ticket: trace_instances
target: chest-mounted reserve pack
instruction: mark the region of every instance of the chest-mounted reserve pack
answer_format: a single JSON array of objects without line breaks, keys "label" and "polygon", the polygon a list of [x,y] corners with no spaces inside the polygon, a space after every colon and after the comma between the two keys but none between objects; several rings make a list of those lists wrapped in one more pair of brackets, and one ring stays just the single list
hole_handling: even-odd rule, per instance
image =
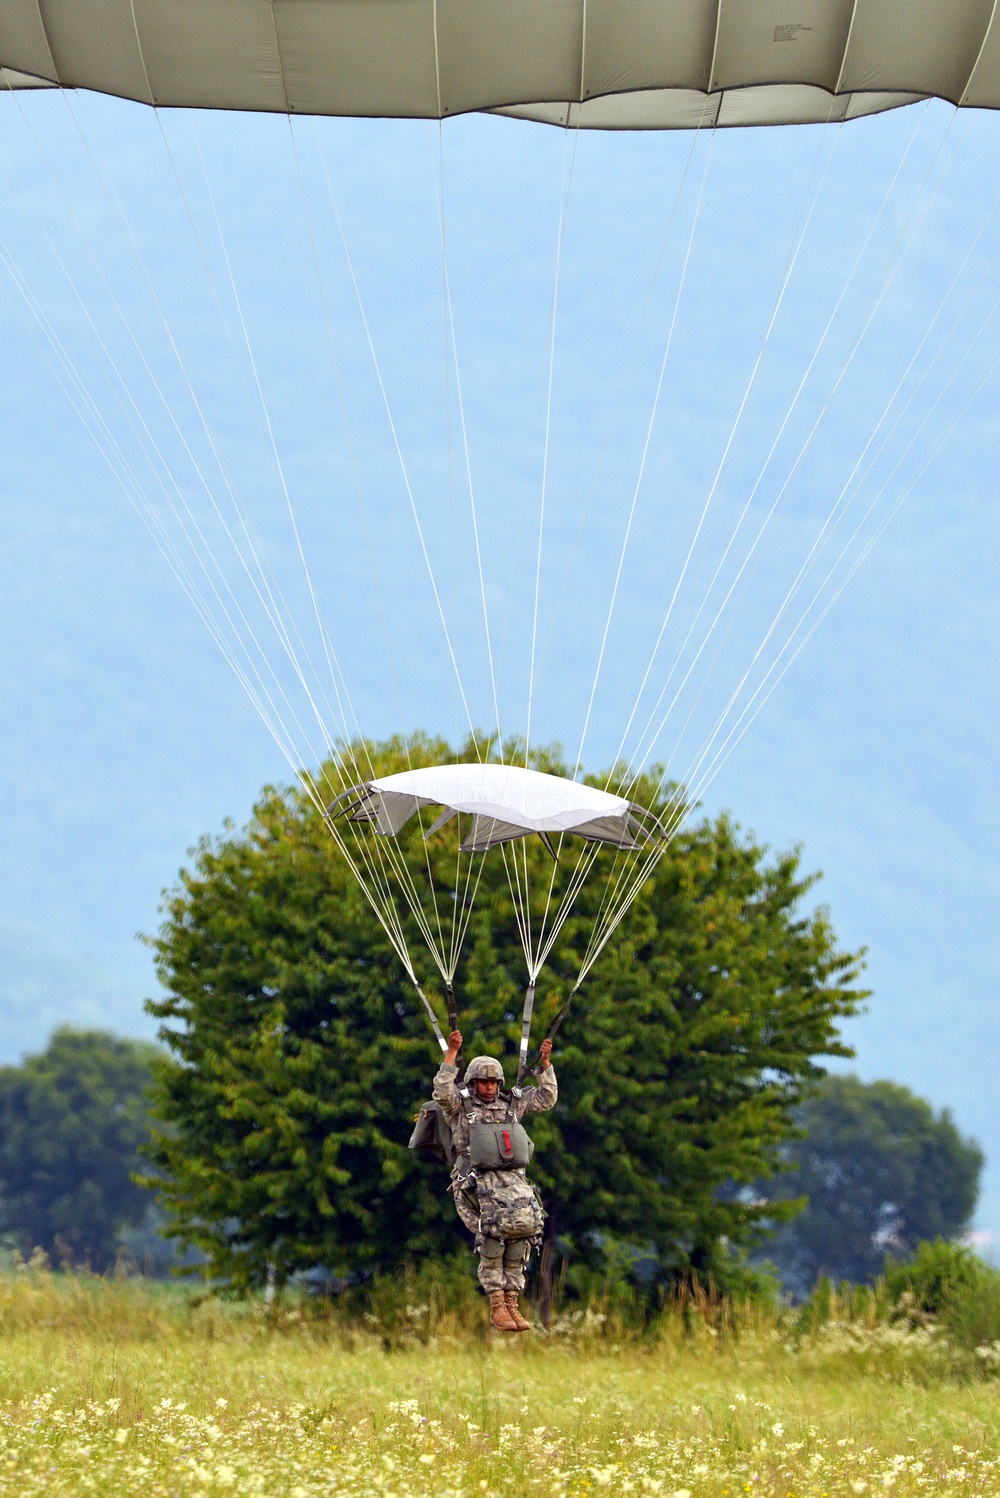
[{"label": "chest-mounted reserve pack", "polygon": [[530,1161],[534,1148],[533,1143],[522,1125],[515,1118],[508,1102],[508,1117],[502,1123],[469,1118],[469,1164],[475,1172],[525,1168]]}]

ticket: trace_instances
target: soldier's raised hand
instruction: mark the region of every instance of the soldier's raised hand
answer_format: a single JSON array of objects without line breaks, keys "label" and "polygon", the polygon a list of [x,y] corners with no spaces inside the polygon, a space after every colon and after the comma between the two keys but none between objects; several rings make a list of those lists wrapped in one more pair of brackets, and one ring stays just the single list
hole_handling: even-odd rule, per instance
[{"label": "soldier's raised hand", "polygon": [[546,1038],[541,1044],[539,1054],[541,1064],[539,1068],[543,1071],[548,1068],[553,1044],[552,1039]]},{"label": "soldier's raised hand", "polygon": [[457,1056],[463,1045],[463,1038],[461,1033],[457,1028],[450,1033],[448,1040],[448,1048],[444,1055],[444,1062],[451,1065],[455,1064]]}]

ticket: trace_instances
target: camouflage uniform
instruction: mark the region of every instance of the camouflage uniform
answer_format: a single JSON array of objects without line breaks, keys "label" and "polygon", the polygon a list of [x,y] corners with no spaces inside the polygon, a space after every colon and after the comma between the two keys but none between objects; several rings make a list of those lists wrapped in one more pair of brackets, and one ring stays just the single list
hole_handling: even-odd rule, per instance
[{"label": "camouflage uniform", "polygon": [[[458,1066],[443,1061],[434,1079],[433,1096],[440,1103],[451,1127],[458,1162],[467,1154],[469,1146],[469,1124],[472,1119],[502,1124],[512,1115],[518,1122],[527,1114],[549,1111],[557,1101],[558,1091],[554,1068],[551,1064],[542,1072],[537,1086],[523,1089],[520,1096],[509,1100],[499,1095],[491,1104],[481,1101],[471,1092],[465,1100],[456,1085]],[[487,1294],[503,1290],[522,1292],[530,1246],[527,1238],[502,1240],[482,1236],[479,1217],[458,1187],[459,1165],[452,1168],[452,1189],[459,1218],[475,1238],[480,1257],[478,1273],[479,1282]],[[489,1173],[496,1181],[496,1191],[502,1191],[504,1178],[515,1178],[523,1186],[526,1174],[522,1168]]]}]

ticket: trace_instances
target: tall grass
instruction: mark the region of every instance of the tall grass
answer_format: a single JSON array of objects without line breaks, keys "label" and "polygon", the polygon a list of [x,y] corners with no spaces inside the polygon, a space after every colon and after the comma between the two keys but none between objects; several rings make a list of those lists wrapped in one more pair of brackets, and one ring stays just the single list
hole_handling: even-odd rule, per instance
[{"label": "tall grass", "polygon": [[146,1495],[150,1498],[214,1498],[215,1494],[356,1498],[478,1498],[482,1493],[570,1498],[597,1493],[732,1498],[754,1493],[799,1498],[809,1495],[1000,1494],[1000,1388],[988,1366],[912,1303],[910,1313],[886,1310],[888,1290],[859,1297],[828,1288],[807,1314],[765,1305],[736,1306],[697,1287],[676,1293],[655,1315],[643,1317],[617,1294],[562,1312],[549,1331],[517,1337],[489,1333],[481,1300],[459,1275],[424,1270],[375,1284],[352,1300],[222,1305],[171,1286],[50,1273],[39,1266],[0,1277],[0,1495]]}]

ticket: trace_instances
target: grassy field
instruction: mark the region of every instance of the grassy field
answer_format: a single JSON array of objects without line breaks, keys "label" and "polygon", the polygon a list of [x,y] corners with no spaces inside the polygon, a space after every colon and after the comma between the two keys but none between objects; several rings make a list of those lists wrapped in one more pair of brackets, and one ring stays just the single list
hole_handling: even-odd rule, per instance
[{"label": "grassy field", "polygon": [[774,1314],[747,1314],[738,1328],[710,1327],[698,1315],[667,1315],[654,1331],[633,1339],[596,1315],[565,1319],[554,1332],[505,1337],[485,1331],[478,1306],[461,1314],[390,1297],[391,1313],[354,1322],[293,1310],[194,1306],[177,1290],[24,1271],[0,1278],[0,1495],[253,1495],[475,1498],[479,1495],[659,1494],[666,1498],[736,1498],[755,1493],[792,1498],[839,1494],[1000,1494],[1000,1390],[988,1354],[962,1365],[934,1329],[832,1321],[809,1336],[797,1336]]}]

